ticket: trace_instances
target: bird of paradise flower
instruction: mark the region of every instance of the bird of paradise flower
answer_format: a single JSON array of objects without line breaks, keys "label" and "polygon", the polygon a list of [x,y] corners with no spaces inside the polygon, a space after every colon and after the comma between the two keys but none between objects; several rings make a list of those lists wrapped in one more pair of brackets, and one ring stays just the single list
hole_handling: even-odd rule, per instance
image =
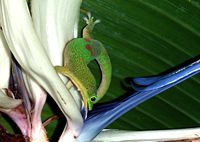
[{"label": "bird of paradise flower", "polygon": [[[97,106],[90,112],[85,120],[84,119],[81,114],[81,110],[82,106],[80,97],[77,97],[77,91],[66,89],[65,84],[67,80],[61,77],[62,81],[54,69],[54,65],[62,65],[62,53],[65,43],[73,38],[77,38],[77,26],[79,15],[81,0],[48,0],[44,1],[36,0],[31,1],[31,14],[26,0],[18,0],[14,1],[10,0],[0,0],[0,17],[2,30],[1,33],[1,44],[0,48],[2,56],[0,58],[6,59],[8,64],[5,67],[1,62],[0,67],[0,71],[2,72],[3,80],[1,77],[0,106],[0,110],[12,118],[19,127],[25,137],[27,137],[26,141],[36,142],[37,141],[48,141],[45,130],[41,121],[41,112],[46,100],[47,93],[53,98],[63,113],[67,120],[67,123],[59,140],[59,142],[70,141],[92,141],[104,128],[128,111],[141,103],[188,78],[200,72],[200,64],[198,60],[177,70],[165,75],[151,77],[133,78],[132,85],[136,92],[120,101]],[[14,77],[13,78],[17,84],[25,84],[26,88],[20,88],[21,98],[16,98],[10,91],[3,88],[8,88],[8,84],[10,76],[10,68],[12,65]],[[190,138],[195,138],[198,129],[188,130],[192,134]],[[11,53],[17,62],[18,66],[12,61]],[[184,138],[182,134],[178,131],[180,135],[176,135],[176,138]],[[161,140],[154,138],[147,140]],[[21,87],[24,85],[18,85]],[[131,139],[123,139],[127,140]]]}]

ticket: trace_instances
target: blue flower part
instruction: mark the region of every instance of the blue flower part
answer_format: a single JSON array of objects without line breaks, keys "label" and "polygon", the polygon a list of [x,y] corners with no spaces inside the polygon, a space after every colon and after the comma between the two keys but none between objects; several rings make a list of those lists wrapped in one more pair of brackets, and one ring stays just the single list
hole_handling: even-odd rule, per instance
[{"label": "blue flower part", "polygon": [[165,86],[171,84],[175,83],[176,84],[182,81],[183,81],[189,77],[198,73],[199,73],[200,69],[200,60],[199,60],[195,62],[178,70],[173,72],[166,75],[158,76],[149,77],[133,78],[132,87],[137,91],[147,91],[157,89]]},{"label": "blue flower part", "polygon": [[137,86],[135,85],[140,86],[147,86],[152,84],[159,80],[161,77],[162,76],[151,76],[149,77],[139,77],[133,78],[133,85],[134,85]]},{"label": "blue flower part", "polygon": [[[122,115],[131,109],[135,107],[145,101],[149,99],[163,91],[164,89],[166,90],[167,89],[165,86],[164,88],[156,90],[151,91],[137,92],[133,94],[125,99],[115,103],[110,104],[102,105],[96,108],[94,108],[94,110],[89,113],[88,117],[85,122],[81,133],[78,138],[78,140],[86,141],[90,141],[99,133],[106,127],[121,116]],[[106,109],[109,108],[111,109]]]},{"label": "blue flower part", "polygon": [[[12,64],[12,80],[13,90],[14,88],[16,92],[16,89],[20,98],[21,99],[23,100],[23,104],[26,110],[28,110],[25,112],[30,112],[31,110],[32,109],[30,100],[28,96],[28,92],[26,88],[22,73],[22,72],[19,66],[16,62],[17,61],[13,61]],[[30,115],[29,113],[28,115]]]},{"label": "blue flower part", "polygon": [[150,78],[141,78],[133,79],[133,81],[135,81],[141,86],[139,91],[138,91],[134,93],[130,96],[124,99],[117,102],[112,103],[99,106],[95,107],[93,111],[92,111],[88,114],[88,118],[86,119],[81,133],[77,139],[77,141],[92,141],[96,136],[99,133],[106,127],[121,116],[122,115],[127,112],[131,109],[137,106],[145,101],[166,90],[172,87],[190,77],[200,72],[200,60],[197,61],[176,71],[168,74],[166,75]]}]

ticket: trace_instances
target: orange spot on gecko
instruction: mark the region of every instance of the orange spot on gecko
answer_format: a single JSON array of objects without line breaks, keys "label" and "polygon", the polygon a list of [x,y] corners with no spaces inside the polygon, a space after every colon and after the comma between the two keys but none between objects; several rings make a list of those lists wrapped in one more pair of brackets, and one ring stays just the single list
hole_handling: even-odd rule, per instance
[{"label": "orange spot on gecko", "polygon": [[94,56],[94,52],[92,50],[91,46],[88,44],[85,46],[87,50],[91,53],[91,56]]}]

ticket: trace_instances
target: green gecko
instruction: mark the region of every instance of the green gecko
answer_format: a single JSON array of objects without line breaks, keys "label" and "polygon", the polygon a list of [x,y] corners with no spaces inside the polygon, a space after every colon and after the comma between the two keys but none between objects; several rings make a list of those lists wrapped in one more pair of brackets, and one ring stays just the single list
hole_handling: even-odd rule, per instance
[{"label": "green gecko", "polygon": [[[100,22],[100,20],[93,21],[94,18],[90,16],[92,15],[88,13],[88,18],[84,18],[87,24],[83,30],[83,37],[81,38],[77,38],[70,41],[66,46],[64,50],[64,66],[56,66],[55,68],[57,72],[62,74],[70,79],[72,82],[77,88],[81,95],[82,96],[84,105],[86,109],[92,110],[93,104],[99,101],[106,93],[109,87],[111,80],[111,75],[112,69],[110,59],[105,48],[104,47],[102,43],[97,40],[93,39],[92,39],[91,35],[94,27],[95,25],[96,24]],[[100,85],[98,89],[96,87],[96,81],[93,75],[87,65],[94,60],[96,60],[101,70],[101,77],[102,77]]]}]

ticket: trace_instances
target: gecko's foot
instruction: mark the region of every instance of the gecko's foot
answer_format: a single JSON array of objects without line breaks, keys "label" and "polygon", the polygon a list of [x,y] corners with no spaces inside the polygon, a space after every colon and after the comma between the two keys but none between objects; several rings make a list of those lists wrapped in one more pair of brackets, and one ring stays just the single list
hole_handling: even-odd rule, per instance
[{"label": "gecko's foot", "polygon": [[90,12],[88,12],[87,15],[87,17],[84,17],[84,21],[85,20],[87,25],[92,25],[93,26],[98,23],[100,23],[100,19],[94,20],[94,17],[92,17]]}]

